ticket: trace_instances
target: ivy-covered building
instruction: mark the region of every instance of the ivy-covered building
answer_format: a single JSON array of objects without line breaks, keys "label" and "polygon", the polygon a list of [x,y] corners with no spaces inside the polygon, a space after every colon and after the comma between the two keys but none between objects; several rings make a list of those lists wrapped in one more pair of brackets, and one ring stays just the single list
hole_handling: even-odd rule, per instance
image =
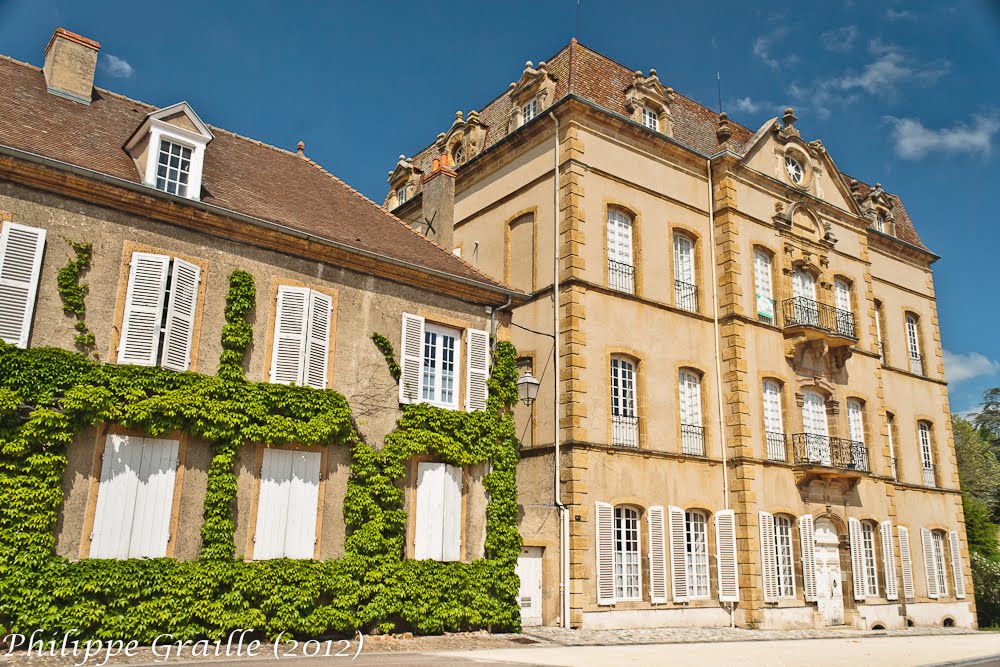
[{"label": "ivy-covered building", "polygon": [[729,625],[760,628],[975,626],[975,607],[944,371],[932,267],[938,258],[922,241],[899,196],[843,173],[824,145],[791,110],[748,128],[672,89],[667,73],[627,67],[574,41],[544,62],[529,63],[483,107],[445,120],[435,141],[392,166],[385,207],[485,271],[532,295],[529,303],[515,309],[512,336],[525,366],[542,379],[537,401],[517,414],[524,445],[519,473],[523,556],[535,583],[522,591],[529,622],[599,628]]},{"label": "ivy-covered building", "polygon": [[0,491],[0,631],[40,628],[140,639],[171,631],[187,638],[218,635],[233,628],[306,634],[404,626],[427,632],[478,627],[518,627],[514,564],[518,548],[513,478],[517,452],[507,408],[513,400],[513,357],[507,343],[511,307],[524,297],[421,235],[306,157],[302,142],[290,152],[207,125],[185,101],[160,109],[92,86],[100,44],[59,28],[46,47],[43,68],[0,56],[0,340]]}]

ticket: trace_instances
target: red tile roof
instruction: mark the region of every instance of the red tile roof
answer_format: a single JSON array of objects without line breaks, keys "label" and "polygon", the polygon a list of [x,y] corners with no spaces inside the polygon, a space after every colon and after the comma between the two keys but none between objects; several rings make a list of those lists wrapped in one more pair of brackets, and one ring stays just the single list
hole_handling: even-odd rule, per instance
[{"label": "red tile roof", "polygon": [[[487,289],[502,290],[504,286],[436,244],[313,162],[293,153],[213,127],[215,138],[205,151],[202,202],[281,225],[353,248],[479,283]],[[91,105],[87,106],[47,93],[43,72],[38,68],[0,55],[0,144],[129,181],[142,182],[133,162],[122,146],[154,107],[97,88]]]}]

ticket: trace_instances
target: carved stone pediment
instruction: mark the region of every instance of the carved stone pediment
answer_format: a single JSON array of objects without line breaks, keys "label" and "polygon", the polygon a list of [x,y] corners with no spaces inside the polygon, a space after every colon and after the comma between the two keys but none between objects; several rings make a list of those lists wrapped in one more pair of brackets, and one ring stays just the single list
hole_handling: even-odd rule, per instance
[{"label": "carved stone pediment", "polygon": [[455,118],[448,132],[439,134],[435,146],[439,155],[445,156],[448,162],[447,166],[455,167],[465,163],[477,155],[484,148],[487,127],[481,122],[478,111],[472,109],[465,120],[461,111],[456,111]]},{"label": "carved stone pediment", "polygon": [[511,103],[511,108],[508,131],[512,131],[524,124],[523,107],[533,99],[536,99],[536,115],[553,103],[555,96],[555,88],[557,79],[548,71],[546,61],[539,62],[537,68],[533,66],[532,61],[527,61],[521,77],[517,82],[512,82],[508,93]]},{"label": "carved stone pediment", "polygon": [[[418,192],[422,170],[415,166],[411,160],[407,159],[404,155],[400,155],[395,169],[390,172],[387,180],[390,185],[390,189],[385,202],[385,207],[391,211],[404,201],[413,197]],[[402,189],[404,197],[400,198],[399,194]]]},{"label": "carved stone pediment", "polygon": [[672,88],[663,86],[658,77],[655,69],[651,69],[648,77],[640,71],[633,72],[633,83],[624,91],[626,107],[635,122],[642,122],[642,111],[644,107],[654,111],[658,114],[659,132],[672,137],[672,123],[670,106],[674,92]]}]

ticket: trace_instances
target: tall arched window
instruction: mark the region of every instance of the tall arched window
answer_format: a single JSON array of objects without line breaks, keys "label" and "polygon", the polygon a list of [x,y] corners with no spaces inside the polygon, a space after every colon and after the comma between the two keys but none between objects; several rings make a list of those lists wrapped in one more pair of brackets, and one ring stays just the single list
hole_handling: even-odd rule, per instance
[{"label": "tall arched window", "polygon": [[777,573],[778,595],[785,598],[795,598],[793,553],[792,548],[792,518],[785,515],[777,515],[774,517],[775,533],[776,568]]},{"label": "tall arched window", "polygon": [[931,431],[931,424],[925,420],[918,422],[918,436],[921,452],[922,467],[924,485],[932,487],[936,485],[934,458],[933,453]]},{"label": "tall arched window", "polygon": [[781,385],[777,380],[765,379],[762,384],[765,437],[768,460],[783,461],[787,460],[782,410]]},{"label": "tall arched window", "polygon": [[625,506],[616,506],[614,510],[614,574],[615,598],[619,600],[641,600],[641,590],[639,548],[639,513],[636,509]]},{"label": "tall arched window", "polygon": [[761,248],[754,248],[754,276],[756,295],[756,308],[758,320],[768,324],[775,324],[775,306],[772,276],[772,255]]},{"label": "tall arched window", "polygon": [[884,316],[882,303],[876,299],[875,304],[876,316],[875,320],[876,328],[877,345],[879,357],[882,364],[886,364],[886,351],[882,333],[883,329],[883,323],[882,321]]},{"label": "tall arched window", "polygon": [[818,305],[816,299],[816,284],[815,277],[803,268],[799,267],[794,269],[792,278],[793,296],[793,307],[790,312],[785,312],[785,318],[791,317],[791,323],[819,326],[820,322]]},{"label": "tall arched window", "polygon": [[838,276],[835,280],[836,322],[837,333],[842,335],[854,337],[856,335],[851,298],[851,283],[846,279]]},{"label": "tall arched window", "polygon": [[861,526],[862,548],[862,554],[864,561],[864,573],[867,595],[869,597],[878,597],[878,579],[877,574],[875,536],[877,531],[877,527],[872,521],[862,521]]},{"label": "tall arched window", "polygon": [[924,366],[921,351],[918,322],[918,317],[912,313],[907,313],[905,317],[906,324],[907,338],[911,372],[920,375],[924,375]]},{"label": "tall arched window", "polygon": [[611,289],[631,294],[635,292],[635,279],[633,261],[632,227],[633,223],[632,217],[620,209],[608,208],[607,215],[608,286]]},{"label": "tall arched window", "polygon": [[705,454],[704,430],[702,419],[700,373],[691,369],[682,369],[679,373],[679,388],[680,408],[679,413],[681,428],[682,445],[681,449],[682,453],[700,456]]},{"label": "tall arched window", "polygon": [[842,462],[853,469],[862,470],[868,470],[865,438],[864,405],[859,399],[852,398],[847,401],[848,413],[848,420],[850,439],[850,451],[843,453],[846,460]]},{"label": "tall arched window", "polygon": [[612,445],[616,446],[638,448],[638,421],[636,401],[636,365],[631,359],[620,356],[613,356],[610,361],[611,371],[611,385],[610,389],[611,401]]},{"label": "tall arched window", "polygon": [[686,569],[688,588],[688,599],[709,598],[709,573],[707,515],[699,510],[687,510],[685,515]]},{"label": "tall arched window", "polygon": [[673,233],[675,303],[678,307],[692,312],[697,311],[697,289],[695,277],[694,256],[694,241],[689,237],[680,233]]},{"label": "tall arched window", "polygon": [[898,472],[898,465],[895,448],[895,432],[894,415],[888,412],[886,413],[887,421],[887,431],[888,441],[891,463],[891,470],[893,481],[899,481]]},{"label": "tall arched window", "polygon": [[797,461],[805,461],[827,465],[831,465],[831,455],[825,398],[817,391],[807,388],[803,393],[802,415],[803,427],[803,436],[800,443],[796,448],[795,456]]}]

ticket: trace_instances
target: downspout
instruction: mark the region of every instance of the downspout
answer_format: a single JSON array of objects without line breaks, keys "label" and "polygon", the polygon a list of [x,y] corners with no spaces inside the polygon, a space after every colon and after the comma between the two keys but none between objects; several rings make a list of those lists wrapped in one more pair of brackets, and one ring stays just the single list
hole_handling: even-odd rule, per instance
[{"label": "downspout", "polygon": [[512,303],[512,296],[508,296],[506,303],[499,307],[490,309],[491,319],[491,328],[490,332],[491,336],[491,343],[492,351],[495,352],[497,341],[498,319],[498,313],[509,308]]},{"label": "downspout", "polygon": [[560,352],[559,339],[560,335],[559,318],[559,132],[559,121],[551,110],[548,115],[555,123],[554,140],[553,241],[553,368],[554,386],[553,409],[554,463],[554,504],[558,508],[560,517],[560,597],[562,625],[565,629],[570,627],[569,614],[569,508],[561,501],[560,428]]},{"label": "downspout", "polygon": [[[717,266],[714,213],[714,195],[711,157],[706,161],[708,184],[709,231],[710,238],[714,335],[715,349],[715,366],[718,419],[718,425],[722,466],[724,501],[724,509],[730,509],[728,481],[728,472],[725,429],[725,421],[723,415],[723,411],[721,359],[721,337],[719,319]],[[731,627],[735,627],[735,609],[736,603],[727,603]]]}]

